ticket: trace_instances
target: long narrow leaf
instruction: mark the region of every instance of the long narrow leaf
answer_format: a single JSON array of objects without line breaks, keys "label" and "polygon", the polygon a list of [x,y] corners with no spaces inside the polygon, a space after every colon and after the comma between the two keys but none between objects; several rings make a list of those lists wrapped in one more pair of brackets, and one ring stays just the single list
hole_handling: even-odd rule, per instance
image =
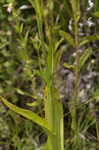
[{"label": "long narrow leaf", "polygon": [[84,65],[85,63],[92,53],[92,49],[90,48],[89,48],[86,50],[85,51],[81,57],[80,59],[79,68],[81,69]]},{"label": "long narrow leaf", "polygon": [[63,63],[64,67],[68,68],[66,69],[74,70],[75,68],[75,66],[73,65],[67,64],[69,63],[64,63],[64,65]]},{"label": "long narrow leaf", "polygon": [[31,111],[26,109],[20,108],[14,105],[9,102],[4,98],[0,96],[0,100],[9,108],[13,111],[19,114],[20,115],[21,115],[26,118],[33,121],[35,123],[36,123],[42,127],[47,130],[47,131],[52,133],[51,130],[51,129],[48,125],[47,121],[40,117],[38,115]]},{"label": "long narrow leaf", "polygon": [[95,36],[90,36],[84,37],[80,43],[80,46],[82,46],[96,40],[99,40],[99,36],[97,35],[93,35]]},{"label": "long narrow leaf", "polygon": [[68,43],[74,47],[75,46],[75,42],[73,38],[69,33],[62,31],[59,32],[59,33],[62,37],[68,41]]},{"label": "long narrow leaf", "polygon": [[80,18],[80,0],[71,0],[70,3],[71,1],[71,5],[73,10],[75,21],[78,22]]},{"label": "long narrow leaf", "polygon": [[[53,91],[49,91],[48,87],[46,87],[45,92],[45,98],[46,96],[45,105],[45,111],[46,117],[50,125],[51,127],[52,125],[53,131],[55,134],[55,136],[49,135],[49,137],[46,150],[47,150],[48,147],[50,147],[52,148],[50,150],[64,150],[64,134],[63,130],[64,132],[63,119],[63,111],[62,104],[60,100],[60,95],[58,90],[56,89],[51,90]],[[51,144],[52,145],[54,146],[51,147]],[[51,92],[53,93],[50,93]]]}]

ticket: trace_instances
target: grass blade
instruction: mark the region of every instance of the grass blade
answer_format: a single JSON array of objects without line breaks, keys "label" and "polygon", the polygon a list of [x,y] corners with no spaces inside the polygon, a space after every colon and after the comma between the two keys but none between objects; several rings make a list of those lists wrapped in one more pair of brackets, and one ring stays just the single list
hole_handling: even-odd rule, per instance
[{"label": "grass blade", "polygon": [[91,42],[96,41],[94,40],[99,40],[99,36],[97,35],[93,36],[88,36],[83,38],[80,44],[80,46],[82,46]]},{"label": "grass blade", "polygon": [[92,53],[92,49],[90,48],[89,48],[86,50],[85,51],[81,57],[80,56],[79,69],[81,69],[84,65],[85,63]]},{"label": "grass blade", "polygon": [[20,108],[14,105],[9,102],[4,98],[0,96],[0,100],[9,108],[13,111],[19,114],[20,115],[21,115],[26,118],[41,126],[42,127],[47,130],[47,131],[52,133],[51,130],[51,129],[48,125],[47,121],[40,117],[38,115],[31,111],[26,109]]},{"label": "grass blade", "polygon": [[73,38],[69,33],[62,31],[59,32],[62,37],[68,41],[68,43],[74,47],[75,46],[75,42]]}]

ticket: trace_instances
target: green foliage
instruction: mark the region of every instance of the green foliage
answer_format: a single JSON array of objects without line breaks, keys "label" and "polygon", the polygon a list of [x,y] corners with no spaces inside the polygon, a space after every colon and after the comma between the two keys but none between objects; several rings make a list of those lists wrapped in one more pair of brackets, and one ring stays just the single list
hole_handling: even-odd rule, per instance
[{"label": "green foliage", "polygon": [[66,39],[69,43],[70,44],[74,47],[75,47],[75,42],[73,38],[70,34],[63,31],[60,31],[60,35]]},{"label": "green foliage", "polygon": [[[99,137],[98,105],[99,95],[99,79],[98,74],[99,76],[98,55],[99,57],[98,44],[99,37],[98,35],[99,29],[98,25],[99,9],[99,0],[94,1],[92,7],[88,0],[54,0],[23,0],[19,1],[11,0],[1,0],[0,3],[0,149],[4,149],[9,150],[13,149],[22,150],[28,149],[29,150],[70,150],[74,149],[77,150],[98,149],[97,145]],[[3,105],[4,104],[11,109],[7,109]]]},{"label": "green foliage", "polygon": [[42,127],[46,129],[50,132],[51,132],[51,129],[48,127],[47,122],[40,117],[34,113],[30,111],[25,109],[19,108],[18,107],[13,105],[14,104],[11,104],[6,100],[4,98],[0,97],[1,101],[10,108],[10,109],[23,116],[30,120],[31,120],[36,123]]},{"label": "green foliage", "polygon": [[83,69],[82,68],[86,62],[89,57],[90,57],[92,53],[92,49],[90,48],[86,49],[85,51],[80,58],[79,65],[79,69]]}]

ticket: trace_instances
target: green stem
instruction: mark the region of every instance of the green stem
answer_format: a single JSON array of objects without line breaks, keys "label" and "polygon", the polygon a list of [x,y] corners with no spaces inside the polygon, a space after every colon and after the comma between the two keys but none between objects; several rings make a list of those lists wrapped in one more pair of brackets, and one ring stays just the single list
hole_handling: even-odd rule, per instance
[{"label": "green stem", "polygon": [[78,23],[80,16],[78,16],[79,12],[79,7],[76,6],[79,6],[79,2],[78,0],[74,1],[76,0],[72,0],[73,5],[72,6],[74,13],[74,27],[75,43],[75,48],[76,52],[75,67],[76,65],[75,70],[75,76],[74,85],[72,97],[71,104],[71,111],[72,123],[71,125],[73,136],[75,135],[77,138],[78,133],[78,129],[77,116],[77,105],[79,101],[78,93],[79,93],[80,76],[79,67],[80,56],[79,51],[79,34],[78,27]]}]

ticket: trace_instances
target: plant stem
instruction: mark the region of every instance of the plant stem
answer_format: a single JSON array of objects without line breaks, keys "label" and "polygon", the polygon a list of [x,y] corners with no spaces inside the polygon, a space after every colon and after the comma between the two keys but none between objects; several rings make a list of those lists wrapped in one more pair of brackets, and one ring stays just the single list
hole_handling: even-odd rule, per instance
[{"label": "plant stem", "polygon": [[75,74],[74,86],[72,95],[71,106],[70,105],[72,121],[71,125],[73,136],[76,136],[77,138],[78,134],[78,130],[77,115],[77,105],[79,101],[78,93],[79,93],[80,76],[79,63],[80,59],[79,48],[79,34],[78,27],[78,23],[80,16],[78,16],[79,12],[79,2],[78,0],[74,1],[76,0],[72,0],[72,7],[74,14],[74,19],[73,17],[74,23],[74,28],[75,44],[76,55],[75,62],[75,70],[74,74]]},{"label": "plant stem", "polygon": [[[53,1],[51,0],[48,1],[49,6],[50,14],[47,15],[45,19],[46,37],[48,44],[47,64],[46,67],[46,73],[48,77],[46,86],[45,91],[45,117],[49,125],[52,129],[53,133],[56,135],[48,134],[48,138],[46,150],[64,150],[64,143],[63,126],[63,113],[62,104],[61,104],[59,91],[55,88],[54,81],[55,76],[54,72],[56,72],[54,65],[54,60],[55,46],[53,28],[54,21],[53,18]],[[50,6],[51,4],[52,6],[52,7]]]}]

